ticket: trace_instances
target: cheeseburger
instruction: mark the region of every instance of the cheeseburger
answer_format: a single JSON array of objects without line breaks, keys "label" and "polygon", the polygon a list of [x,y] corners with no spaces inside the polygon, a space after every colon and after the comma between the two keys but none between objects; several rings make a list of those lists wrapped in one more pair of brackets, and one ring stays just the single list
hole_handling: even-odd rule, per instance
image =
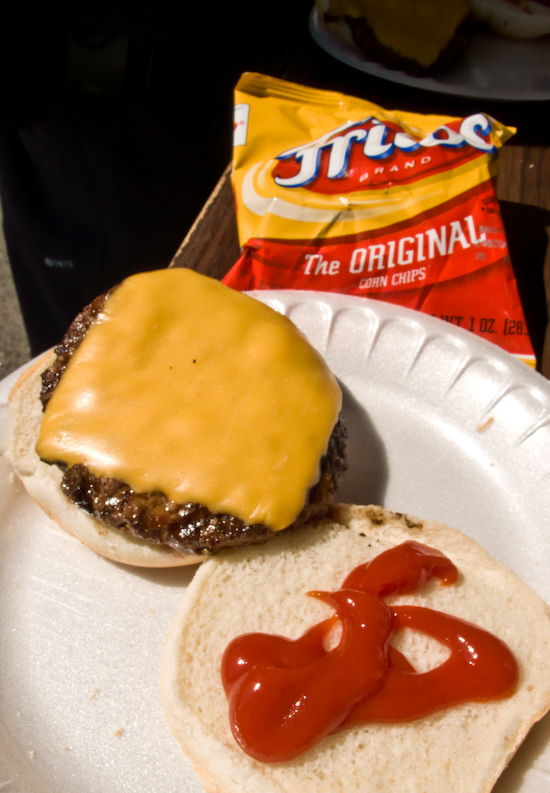
[{"label": "cheeseburger", "polygon": [[340,416],[342,397],[339,386],[322,358],[289,319],[258,301],[191,270],[177,268],[136,274],[95,300],[76,317],[59,347],[24,372],[10,394],[10,440],[6,455],[33,498],[61,526],[97,552],[113,560],[141,566],[176,566],[196,562],[227,547],[262,542],[278,533],[326,515],[345,469],[345,432]]}]

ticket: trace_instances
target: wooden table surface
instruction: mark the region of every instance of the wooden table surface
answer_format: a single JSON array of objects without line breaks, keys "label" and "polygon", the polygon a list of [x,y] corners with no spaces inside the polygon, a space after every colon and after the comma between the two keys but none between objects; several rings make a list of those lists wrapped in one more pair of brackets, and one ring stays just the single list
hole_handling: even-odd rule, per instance
[{"label": "wooden table surface", "polygon": [[[545,377],[550,378],[550,334],[548,327],[550,296],[550,247],[548,243],[548,232],[550,228],[550,102],[493,102],[433,94],[371,77],[341,63],[323,52],[307,35],[280,77],[314,87],[338,91],[372,101],[387,109],[397,109],[415,112],[463,116],[478,112],[488,113],[503,123],[516,128],[517,132],[502,149],[500,171],[497,188],[513,266],[530,334],[537,357],[538,369]],[[173,262],[174,266],[186,266],[218,278],[222,278],[239,256],[235,213],[228,166],[210,199],[184,241]]]}]

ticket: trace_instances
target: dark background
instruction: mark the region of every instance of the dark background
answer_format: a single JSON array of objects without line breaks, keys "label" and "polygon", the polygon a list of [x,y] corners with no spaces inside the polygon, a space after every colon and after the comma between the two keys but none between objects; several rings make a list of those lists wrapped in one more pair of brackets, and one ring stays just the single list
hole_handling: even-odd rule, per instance
[{"label": "dark background", "polygon": [[[132,272],[167,266],[231,159],[234,86],[243,71],[258,71],[321,88],[341,91],[373,101],[385,108],[461,116],[482,111],[519,130],[504,149],[548,146],[550,103],[496,102],[432,94],[368,76],[326,55],[308,35],[308,21],[312,0],[229,3],[111,0],[76,2],[57,0],[47,6],[35,2],[18,4],[0,28],[0,188],[7,249],[33,355],[57,343],[80,308]],[[531,334],[538,350],[542,348],[547,321],[543,274],[550,222],[550,202],[539,198],[549,187],[550,177],[526,162],[522,172],[506,167],[501,194],[505,224],[522,299],[528,310]]]}]

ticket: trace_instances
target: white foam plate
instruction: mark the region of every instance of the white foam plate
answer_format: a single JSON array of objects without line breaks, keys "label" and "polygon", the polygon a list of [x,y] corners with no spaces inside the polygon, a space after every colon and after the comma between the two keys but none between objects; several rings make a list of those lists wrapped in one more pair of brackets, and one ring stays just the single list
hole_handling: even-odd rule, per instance
[{"label": "white foam plate", "polygon": [[[324,355],[342,384],[349,437],[350,469],[341,492],[342,500],[380,503],[392,509],[444,521],[468,533],[530,584],[550,603],[550,384],[526,365],[470,333],[423,314],[358,297],[285,291],[254,293],[260,299],[290,316]],[[133,571],[98,557],[60,530],[33,505],[4,463],[0,463],[0,789],[5,793],[195,793],[203,790],[165,724],[158,698],[158,672],[162,638],[193,571]],[[536,726],[497,786],[498,793],[549,793],[550,784],[550,722],[548,717]],[[19,372],[0,382],[0,448],[6,439],[8,392]]]},{"label": "white foam plate", "polygon": [[368,59],[355,44],[345,23],[341,21],[326,23],[314,7],[310,15],[309,27],[313,40],[327,53],[347,65],[372,76],[402,85],[434,93],[496,101],[530,102],[550,100],[550,71],[548,67],[550,56],[550,36],[528,40],[514,40],[500,36],[489,30],[476,31],[470,44],[458,62],[439,72],[436,76],[416,77],[399,70],[391,69]]}]

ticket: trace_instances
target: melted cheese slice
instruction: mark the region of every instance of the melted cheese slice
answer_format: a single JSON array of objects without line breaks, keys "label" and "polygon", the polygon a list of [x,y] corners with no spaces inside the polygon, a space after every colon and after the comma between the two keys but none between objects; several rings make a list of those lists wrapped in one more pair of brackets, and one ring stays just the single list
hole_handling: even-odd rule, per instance
[{"label": "melted cheese slice", "polygon": [[70,362],[45,411],[36,449],[42,460],[72,464],[84,463],[93,473],[124,480],[136,491],[161,491],[177,503],[194,502],[207,506],[213,513],[229,513],[248,523],[263,523],[275,531],[289,526],[301,512],[309,488],[319,479],[319,463],[341,408],[341,391],[325,363],[290,320],[261,303],[193,271],[180,268],[144,273],[127,278],[108,298],[103,309]]}]

